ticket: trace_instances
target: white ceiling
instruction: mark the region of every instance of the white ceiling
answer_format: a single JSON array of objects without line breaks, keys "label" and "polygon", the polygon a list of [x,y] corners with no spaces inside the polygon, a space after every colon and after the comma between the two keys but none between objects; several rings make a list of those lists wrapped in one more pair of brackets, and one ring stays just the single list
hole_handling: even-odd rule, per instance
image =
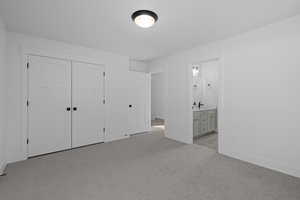
[{"label": "white ceiling", "polygon": [[[10,31],[14,31],[85,46],[95,48],[129,56],[134,59],[143,60],[148,60],[170,54],[180,50],[191,48],[197,45],[224,38],[300,13],[300,0],[0,0],[0,14],[4,19]],[[133,12],[140,9],[149,9],[155,11],[159,17],[157,24],[153,27],[148,29],[143,29],[138,27],[132,22],[130,17]]]}]

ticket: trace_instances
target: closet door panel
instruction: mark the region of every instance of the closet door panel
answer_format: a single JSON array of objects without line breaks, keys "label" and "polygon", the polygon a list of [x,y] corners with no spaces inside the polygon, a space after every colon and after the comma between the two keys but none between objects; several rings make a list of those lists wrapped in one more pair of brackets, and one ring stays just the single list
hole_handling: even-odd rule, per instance
[{"label": "closet door panel", "polygon": [[34,156],[71,148],[71,111],[67,111],[67,107],[71,106],[71,62],[51,58],[35,56],[29,56],[28,85],[28,95],[29,99],[28,114],[28,135],[29,141],[28,148],[29,156]]},{"label": "closet door panel", "polygon": [[77,62],[72,62],[72,128],[72,147],[77,147],[97,143],[104,141],[104,122],[105,113],[103,101],[105,97],[104,94],[104,66],[83,63]]}]

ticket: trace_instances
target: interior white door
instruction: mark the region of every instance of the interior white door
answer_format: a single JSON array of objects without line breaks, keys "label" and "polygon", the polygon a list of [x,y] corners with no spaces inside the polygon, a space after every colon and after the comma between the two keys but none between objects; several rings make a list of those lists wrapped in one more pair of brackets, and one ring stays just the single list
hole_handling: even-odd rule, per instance
[{"label": "interior white door", "polygon": [[34,156],[66,149],[71,148],[71,112],[66,109],[71,106],[71,62],[61,60],[44,57],[34,56],[29,56],[28,85],[28,95],[29,99],[28,114],[28,135],[29,139],[28,150],[29,156]]},{"label": "interior white door", "polygon": [[149,131],[151,124],[150,120],[151,116],[150,105],[150,96],[151,82],[150,75],[145,73],[137,72],[130,72],[130,77],[129,110],[128,118],[129,128],[129,134],[134,134]]},{"label": "interior white door", "polygon": [[105,89],[104,68],[103,66],[84,63],[78,62],[72,62],[72,128],[72,147],[77,147],[100,142],[104,141],[105,115],[105,108],[103,102],[105,95],[104,91]]}]

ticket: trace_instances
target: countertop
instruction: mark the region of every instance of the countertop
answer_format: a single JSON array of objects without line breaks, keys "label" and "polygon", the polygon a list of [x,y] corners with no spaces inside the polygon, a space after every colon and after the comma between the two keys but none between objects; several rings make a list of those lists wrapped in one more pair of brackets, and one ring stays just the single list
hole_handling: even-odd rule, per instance
[{"label": "countertop", "polygon": [[193,108],[193,112],[207,111],[210,110],[217,110],[217,108],[215,107],[204,107],[199,109],[198,106],[197,108]]}]

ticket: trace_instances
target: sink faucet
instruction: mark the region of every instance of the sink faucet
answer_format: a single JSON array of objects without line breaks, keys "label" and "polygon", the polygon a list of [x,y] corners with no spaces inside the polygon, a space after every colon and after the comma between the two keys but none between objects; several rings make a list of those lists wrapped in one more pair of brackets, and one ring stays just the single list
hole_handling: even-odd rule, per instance
[{"label": "sink faucet", "polygon": [[203,105],[200,101],[198,105],[199,109],[200,109],[201,106],[204,106],[204,103]]}]

